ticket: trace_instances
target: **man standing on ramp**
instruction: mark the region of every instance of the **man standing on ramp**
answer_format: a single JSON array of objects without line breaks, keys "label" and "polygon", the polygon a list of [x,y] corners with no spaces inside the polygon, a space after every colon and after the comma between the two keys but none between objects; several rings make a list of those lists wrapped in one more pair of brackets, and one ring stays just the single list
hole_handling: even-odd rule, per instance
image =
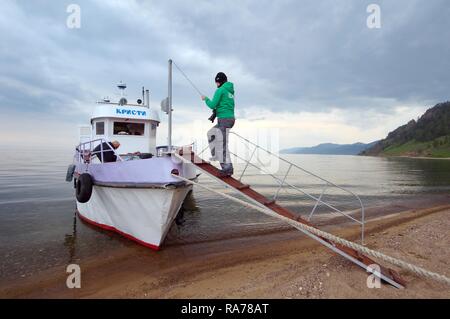
[{"label": "man standing on ramp", "polygon": [[211,161],[219,161],[222,168],[221,173],[222,176],[231,176],[233,173],[233,167],[228,148],[229,129],[233,127],[235,122],[234,109],[235,105],[234,96],[234,88],[233,83],[227,81],[227,77],[223,72],[219,72],[215,78],[217,89],[212,100],[205,96],[201,97],[209,108],[213,110],[213,116],[209,119],[213,122],[216,115],[218,119],[217,124],[207,132],[209,145],[211,152]]}]

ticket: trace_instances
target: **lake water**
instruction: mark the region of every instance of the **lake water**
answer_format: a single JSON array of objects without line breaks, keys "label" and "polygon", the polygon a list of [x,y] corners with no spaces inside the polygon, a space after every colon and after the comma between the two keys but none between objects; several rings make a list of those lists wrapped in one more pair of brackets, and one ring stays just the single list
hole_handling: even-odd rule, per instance
[{"label": "lake water", "polygon": [[[132,249],[136,244],[116,234],[86,225],[75,216],[75,205],[73,184],[64,182],[67,166],[72,160],[72,151],[63,149],[35,150],[23,150],[0,149],[2,155],[0,170],[0,282],[27,276],[49,268],[107,253],[119,248]],[[360,195],[365,207],[395,207],[399,211],[404,209],[450,202],[450,161],[400,158],[383,158],[347,156],[301,155],[285,155],[289,160],[334,182]],[[286,229],[285,225],[202,189],[194,188],[194,192],[186,200],[182,213],[172,227],[162,249],[169,249],[174,245],[187,245],[198,242],[263,234],[269,231]],[[281,191],[279,197],[280,203],[303,215],[307,215],[316,202],[298,193]],[[266,195],[272,196],[276,191],[272,178],[250,169],[245,181]],[[316,196],[320,195],[322,189],[320,184],[299,171],[294,171],[287,181]],[[357,203],[344,193],[329,189],[322,198],[348,210],[357,208]],[[213,181],[201,175],[199,181],[206,185],[220,189]],[[329,211],[322,206],[317,209],[317,218]],[[287,167],[282,165],[277,175],[281,179]],[[242,170],[243,166],[239,164],[235,172]],[[371,210],[367,209],[367,217],[371,218]]]}]

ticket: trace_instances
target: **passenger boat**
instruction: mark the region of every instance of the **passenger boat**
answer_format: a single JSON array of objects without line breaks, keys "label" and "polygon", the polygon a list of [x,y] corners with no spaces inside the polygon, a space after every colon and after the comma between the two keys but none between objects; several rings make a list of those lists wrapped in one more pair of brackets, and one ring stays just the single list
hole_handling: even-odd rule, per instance
[{"label": "passenger boat", "polygon": [[[186,196],[192,189],[192,185],[174,177],[173,173],[193,181],[197,177],[194,166],[180,161],[174,155],[176,148],[171,145],[171,76],[169,76],[169,95],[165,102],[165,109],[169,115],[169,127],[168,146],[156,146],[156,135],[160,121],[158,111],[149,104],[149,91],[142,89],[142,97],[137,100],[136,104],[129,104],[124,94],[126,83],[119,83],[118,87],[121,92],[121,97],[118,102],[111,102],[108,98],[96,103],[89,125],[80,127],[80,143],[76,146],[73,164],[68,168],[67,181],[74,180],[77,203],[77,213],[82,220],[99,227],[116,232],[143,245],[156,250],[159,249],[179,210]],[[117,161],[106,162],[104,158],[107,152],[113,153]],[[118,141],[121,146],[115,150],[111,141]],[[171,75],[171,62],[169,65]]]}]

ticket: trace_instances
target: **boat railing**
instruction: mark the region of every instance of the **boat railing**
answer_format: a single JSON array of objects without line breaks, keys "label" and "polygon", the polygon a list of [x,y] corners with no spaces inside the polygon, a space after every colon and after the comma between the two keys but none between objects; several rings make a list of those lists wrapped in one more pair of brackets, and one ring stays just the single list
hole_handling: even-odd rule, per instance
[{"label": "boat railing", "polygon": [[164,155],[169,155],[172,153],[177,151],[181,147],[173,146],[173,144],[170,148],[170,152],[169,150],[169,146],[167,145],[156,146],[156,153],[157,157],[166,156]]},{"label": "boat railing", "polygon": [[[363,203],[358,195],[353,192],[330,181],[310,171],[303,168],[296,164],[291,162],[284,158],[254,143],[240,135],[234,132],[230,132],[230,134],[236,136],[239,142],[243,143],[251,155],[248,159],[244,158],[236,153],[230,151],[230,154],[242,161],[244,165],[244,169],[240,173],[239,179],[241,182],[250,165],[264,174],[271,176],[278,184],[278,188],[273,196],[272,200],[276,201],[280,194],[280,191],[290,189],[302,194],[313,201],[314,205],[308,215],[307,219],[311,221],[319,206],[324,206],[333,213],[341,215],[360,225],[361,231],[361,242],[364,243],[364,237],[365,211]],[[320,195],[314,195],[302,188],[289,182],[287,178],[295,176],[293,174],[294,170],[299,170],[317,181],[321,187],[320,191]],[[341,191],[350,196],[352,202],[356,204],[352,215],[348,213],[350,210],[339,209],[334,203],[327,202],[324,198],[333,188]],[[274,174],[265,169],[263,163],[259,159],[257,154],[259,150],[287,164],[287,170],[281,177]],[[259,164],[253,162],[254,158]],[[359,215],[360,218],[354,217]]]},{"label": "boat railing", "polygon": [[[90,164],[92,160],[95,156],[103,163],[103,154],[104,150],[103,148],[105,142],[108,145],[109,149],[104,149],[109,152],[112,151],[120,161],[123,161],[122,157],[119,155],[111,144],[111,143],[102,138],[91,140],[90,141],[81,143],[76,147],[75,156],[75,160],[80,163]],[[101,149],[98,151],[93,151],[99,144]]]}]

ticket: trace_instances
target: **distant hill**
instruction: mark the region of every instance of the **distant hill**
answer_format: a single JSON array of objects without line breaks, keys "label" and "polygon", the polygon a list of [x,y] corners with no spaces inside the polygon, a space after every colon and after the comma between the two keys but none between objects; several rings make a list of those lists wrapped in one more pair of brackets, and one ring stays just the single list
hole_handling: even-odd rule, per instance
[{"label": "distant hill", "polygon": [[287,154],[311,154],[334,155],[356,155],[360,153],[366,149],[376,144],[378,141],[367,144],[362,143],[346,144],[340,144],[326,143],[311,147],[299,147],[281,150],[280,153]]},{"label": "distant hill", "polygon": [[436,105],[425,112],[417,121],[413,120],[389,133],[388,136],[371,147],[361,152],[361,155],[384,156],[401,156],[446,157],[450,157],[450,102],[444,102]]}]

